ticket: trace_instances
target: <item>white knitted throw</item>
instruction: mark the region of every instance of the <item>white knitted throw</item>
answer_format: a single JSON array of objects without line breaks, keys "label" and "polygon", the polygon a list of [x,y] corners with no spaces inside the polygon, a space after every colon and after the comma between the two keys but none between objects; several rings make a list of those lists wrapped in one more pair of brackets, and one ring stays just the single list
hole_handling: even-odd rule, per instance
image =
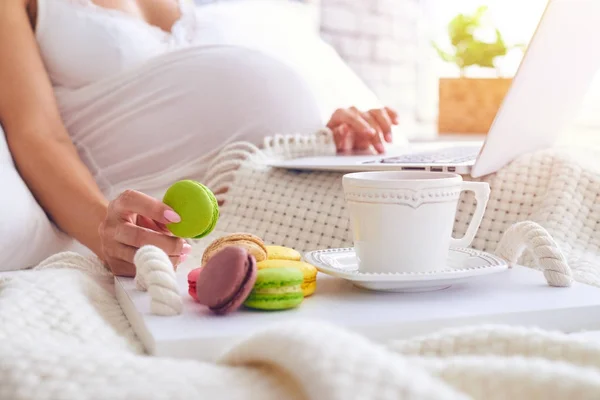
[{"label": "white knitted throw", "polygon": [[[33,270],[0,275],[0,400],[37,399],[184,399],[195,398],[240,399],[590,399],[600,398],[600,346],[564,334],[502,326],[465,327],[381,345],[324,322],[294,321],[269,326],[237,343],[214,364],[145,356],[114,295],[111,277],[98,262],[68,252],[51,257]],[[541,263],[550,284],[568,284],[571,275],[578,280],[599,285],[600,269],[598,261],[600,174],[565,153],[544,152],[523,157],[488,179],[493,191],[483,226],[473,246],[493,252],[500,242],[499,254],[511,259],[517,257],[524,246],[529,249],[521,262]],[[193,267],[206,243],[220,233],[243,230],[262,235],[267,241],[289,245],[302,250],[350,245],[349,234],[338,174],[273,171],[260,164],[265,157],[246,144],[228,148],[213,169],[221,171],[209,183],[214,190],[224,182],[234,183],[226,197],[217,233],[198,243],[187,267]],[[135,258],[141,269],[137,282],[156,303],[155,312],[167,312],[161,298],[169,296],[171,275],[153,248],[147,248]],[[330,150],[327,135],[288,147],[270,144],[270,154],[288,155],[299,151]],[[471,200],[465,195],[456,222],[456,233],[464,233]]]},{"label": "white knitted throw", "polygon": [[[479,230],[471,247],[495,253],[511,261],[545,270],[546,279],[552,286],[568,286],[573,279],[600,286],[600,262],[600,164],[596,161],[599,154],[587,154],[580,150],[568,149],[552,149],[522,156],[496,173],[478,180],[489,182],[491,189],[491,196]],[[268,241],[294,247],[302,251],[333,247],[352,247],[352,235],[344,200],[340,173],[328,172],[300,172],[272,169],[264,164],[269,157],[285,158],[303,155],[334,154],[335,150],[330,132],[322,131],[313,136],[290,135],[266,138],[263,152],[246,143],[234,143],[224,150],[208,170],[206,184],[216,191],[229,186],[228,193],[217,197],[226,201],[224,213],[213,234],[197,243],[201,248],[217,236],[234,231],[253,232]],[[472,192],[463,192],[459,204],[454,230],[455,237],[464,235],[475,207],[474,198]]]}]

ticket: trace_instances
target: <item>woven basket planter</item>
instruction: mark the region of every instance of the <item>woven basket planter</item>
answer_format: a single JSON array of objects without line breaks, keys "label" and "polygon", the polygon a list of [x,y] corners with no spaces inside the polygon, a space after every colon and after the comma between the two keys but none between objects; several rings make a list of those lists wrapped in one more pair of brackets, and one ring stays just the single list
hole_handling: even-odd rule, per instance
[{"label": "woven basket planter", "polygon": [[487,133],[504,98],[512,82],[512,78],[439,78],[439,100],[438,133],[470,133],[483,134]]}]

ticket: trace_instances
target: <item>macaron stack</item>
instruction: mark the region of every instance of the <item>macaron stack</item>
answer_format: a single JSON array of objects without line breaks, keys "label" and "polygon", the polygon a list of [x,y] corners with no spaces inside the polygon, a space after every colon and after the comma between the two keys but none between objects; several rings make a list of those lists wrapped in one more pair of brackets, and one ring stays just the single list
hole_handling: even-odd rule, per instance
[{"label": "macaron stack", "polygon": [[236,233],[216,239],[206,249],[203,255],[201,267],[191,271],[188,276],[189,290],[190,296],[200,303],[206,305],[216,314],[226,314],[239,308],[242,304],[248,308],[263,310],[283,310],[298,307],[304,299],[315,292],[317,269],[313,266],[302,261],[300,253],[293,249],[281,246],[267,245],[257,236],[245,233]]},{"label": "macaron stack", "polygon": [[222,315],[230,313],[238,309],[249,296],[257,279],[257,270],[255,258],[241,247],[231,246],[223,249],[213,256],[205,266],[191,271],[188,275],[189,293],[197,302],[206,306],[214,313]]},{"label": "macaron stack", "polygon": [[301,255],[295,250],[290,248],[279,246],[267,246],[267,260],[262,261],[257,264],[259,270],[273,268],[294,268],[300,270],[303,275],[303,281],[301,286],[305,297],[312,295],[316,289],[317,268],[312,265],[305,262],[301,261]]},{"label": "macaron stack", "polygon": [[213,193],[206,187],[198,182],[190,180],[183,180],[175,183],[166,191],[163,197],[163,203],[171,207],[181,218],[180,222],[166,225],[170,232],[176,236],[182,238],[194,238],[198,239],[206,236],[213,231],[219,218],[219,208],[218,203]]}]

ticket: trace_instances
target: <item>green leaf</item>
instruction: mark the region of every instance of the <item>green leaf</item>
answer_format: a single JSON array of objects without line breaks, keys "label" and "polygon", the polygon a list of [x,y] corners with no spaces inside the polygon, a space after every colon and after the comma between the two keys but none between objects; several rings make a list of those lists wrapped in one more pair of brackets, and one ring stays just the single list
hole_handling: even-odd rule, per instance
[{"label": "green leaf", "polygon": [[454,63],[456,59],[455,60],[455,56],[442,50],[436,43],[432,42],[432,45],[442,60],[447,62]]},{"label": "green leaf", "polygon": [[502,37],[502,35],[498,28],[495,29],[496,35],[496,45],[506,47],[504,41]]},{"label": "green leaf", "polygon": [[479,22],[485,15],[488,11],[488,9],[489,9],[487,5],[483,5],[479,7],[478,7],[475,12],[473,17]]},{"label": "green leaf", "polygon": [[457,46],[465,42],[470,42],[474,40],[474,32],[478,25],[471,17],[466,16],[462,14],[460,14],[452,20],[449,25],[448,29],[450,40],[453,46]]},{"label": "green leaf", "polygon": [[[495,58],[506,55],[509,49],[506,45],[499,29],[494,28],[496,37],[495,43],[485,43],[476,39],[474,35],[477,29],[488,27],[489,22],[485,17],[488,10],[488,6],[482,5],[475,10],[471,15],[460,13],[450,20],[447,27],[447,30],[451,45],[454,47],[454,55],[444,51],[435,44],[433,45],[442,60],[455,63],[461,70],[468,66],[475,65],[485,67],[494,68],[494,64]],[[516,45],[509,48],[522,48],[523,46]]]}]

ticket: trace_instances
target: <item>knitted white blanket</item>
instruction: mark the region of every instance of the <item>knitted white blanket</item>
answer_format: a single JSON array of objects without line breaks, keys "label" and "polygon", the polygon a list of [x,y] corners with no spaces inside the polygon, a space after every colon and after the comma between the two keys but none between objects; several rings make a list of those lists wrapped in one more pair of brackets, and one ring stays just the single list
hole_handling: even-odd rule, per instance
[{"label": "knitted white blanket", "polygon": [[[558,333],[494,326],[453,329],[426,336],[380,345],[326,323],[301,321],[270,326],[238,343],[215,364],[146,357],[114,296],[111,278],[97,262],[71,254],[60,254],[44,262],[36,270],[0,275],[0,399],[172,399],[207,398],[230,399],[517,399],[600,398],[600,346]],[[475,247],[493,251],[509,225],[522,220],[536,221],[553,236],[545,246],[563,268],[567,261],[578,280],[599,284],[598,262],[600,174],[564,153],[545,152],[521,158],[490,178],[493,196]],[[226,232],[244,230],[264,236],[266,240],[294,246],[302,250],[349,245],[349,233],[337,174],[299,174],[270,170],[260,165],[262,157],[247,145],[235,145],[222,154],[228,162],[215,161],[213,189],[225,182],[234,183],[228,194],[216,235]],[[466,197],[456,222],[456,232],[464,228],[469,201]],[[198,258],[206,241],[199,242],[194,254]],[[280,146],[270,146],[272,152],[283,154]],[[304,146],[314,150],[314,140]],[[568,276],[568,266],[558,276]],[[294,152],[305,147],[294,145]]]},{"label": "knitted white blanket", "polygon": [[[512,261],[535,267],[549,256],[568,262],[574,279],[600,286],[600,165],[597,153],[571,148],[562,148],[543,151],[522,156],[496,173],[480,179],[490,184],[491,194],[483,220],[472,247],[504,256]],[[334,154],[335,150],[330,132],[324,131],[312,136],[282,136],[266,139],[263,152],[245,143],[237,143],[224,150],[207,173],[207,184],[216,191],[229,186],[228,192],[219,198],[226,201],[225,214],[217,226],[217,232],[198,243],[201,247],[218,235],[239,230],[257,233],[267,241],[280,243],[306,251],[319,248],[352,246],[351,230],[343,196],[340,173],[320,172],[297,172],[267,168],[264,162],[270,157],[284,158],[302,155],[323,154]],[[462,236],[466,230],[474,209],[474,196],[469,192],[463,192],[459,205],[454,230],[455,236]],[[532,237],[541,233],[532,231],[531,227],[538,227],[545,235],[545,249],[536,249]],[[522,252],[522,247],[529,249],[520,256]]]}]

